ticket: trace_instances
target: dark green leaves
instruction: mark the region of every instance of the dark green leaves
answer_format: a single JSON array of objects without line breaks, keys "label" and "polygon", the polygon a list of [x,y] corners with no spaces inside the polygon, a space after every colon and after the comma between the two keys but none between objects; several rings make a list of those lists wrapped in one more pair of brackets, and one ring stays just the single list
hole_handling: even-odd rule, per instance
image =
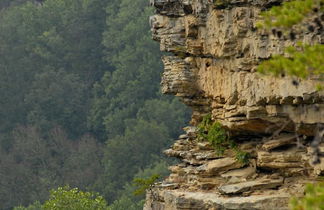
[{"label": "dark green leaves", "polygon": [[258,23],[259,28],[260,27],[264,27],[270,29],[274,27],[279,28],[288,29],[302,21],[312,10],[313,8],[321,6],[319,5],[321,1],[322,0],[295,0],[293,1],[283,2],[281,6],[275,6],[273,7],[268,11],[261,13],[262,19],[262,21]]}]

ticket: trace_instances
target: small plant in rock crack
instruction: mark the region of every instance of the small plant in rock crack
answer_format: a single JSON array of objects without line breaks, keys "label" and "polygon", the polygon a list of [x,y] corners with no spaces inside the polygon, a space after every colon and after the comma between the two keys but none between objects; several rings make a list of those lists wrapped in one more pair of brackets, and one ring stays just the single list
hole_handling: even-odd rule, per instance
[{"label": "small plant in rock crack", "polygon": [[135,196],[145,194],[146,190],[151,189],[154,185],[154,184],[160,177],[160,175],[156,174],[155,174],[150,177],[146,178],[135,178],[133,181],[133,185],[137,187],[137,188],[133,193]]},{"label": "small plant in rock crack", "polygon": [[212,122],[211,118],[211,114],[206,114],[208,115],[205,115],[200,123],[198,124],[197,129],[197,136],[199,141],[203,141],[203,140],[207,139],[207,137],[208,131],[210,127]]},{"label": "small plant in rock crack", "polygon": [[228,0],[214,0],[214,6],[218,9],[223,9],[227,7],[230,3],[230,1]]},{"label": "small plant in rock crack", "polygon": [[210,127],[208,131],[207,137],[208,143],[209,141],[214,148],[215,148],[216,152],[220,155],[224,154],[225,150],[230,146],[230,142],[229,138],[226,133],[226,132],[222,127],[222,125],[218,122],[214,122]]},{"label": "small plant in rock crack", "polygon": [[207,140],[212,146],[215,150],[218,155],[223,155],[224,153],[227,149],[231,149],[235,152],[235,156],[236,160],[237,160],[243,164],[248,164],[249,162],[250,154],[241,150],[238,146],[234,141],[230,139],[225,130],[219,122],[213,122],[210,114],[207,114],[202,120],[197,127],[198,129],[197,135],[197,139],[200,141]]},{"label": "small plant in rock crack", "polygon": [[237,160],[241,163],[245,165],[248,164],[251,157],[249,153],[241,150],[239,149],[235,150],[234,148],[235,152],[235,156],[236,160]]}]

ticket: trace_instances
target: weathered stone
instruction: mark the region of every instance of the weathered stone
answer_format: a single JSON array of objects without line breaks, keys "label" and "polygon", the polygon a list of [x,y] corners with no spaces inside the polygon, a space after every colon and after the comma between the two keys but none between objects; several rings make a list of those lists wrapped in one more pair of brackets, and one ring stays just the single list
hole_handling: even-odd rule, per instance
[{"label": "weathered stone", "polygon": [[190,145],[186,144],[182,144],[178,142],[176,142],[172,147],[173,150],[178,151],[185,151],[190,150],[191,146],[190,148]]},{"label": "weathered stone", "polygon": [[219,191],[224,194],[235,194],[244,192],[248,191],[252,191],[260,189],[270,189],[275,188],[283,184],[283,178],[279,179],[261,179],[234,184],[226,185],[219,187]]},{"label": "weathered stone", "polygon": [[216,154],[217,153],[213,150],[211,151],[209,151],[199,152],[195,154],[195,158],[198,160],[206,160],[219,158],[220,156]]},{"label": "weathered stone", "polygon": [[257,166],[261,168],[276,169],[282,169],[287,172],[291,169],[294,169],[290,171],[293,172],[299,172],[303,171],[306,165],[306,161],[303,158],[305,154],[306,153],[302,151],[298,151],[296,148],[280,152],[272,152],[258,151],[257,162]]},{"label": "weathered stone", "polygon": [[180,183],[185,183],[186,181],[186,177],[178,175],[179,174],[170,174],[168,178],[167,177],[168,182],[182,184]]},{"label": "weathered stone", "polygon": [[180,186],[179,185],[178,183],[160,183],[162,184],[156,186],[159,188],[163,188],[172,189],[176,189]]},{"label": "weathered stone", "polygon": [[181,161],[184,161],[186,163],[191,164],[189,165],[199,166],[206,163],[206,161],[199,160],[192,158],[187,158],[189,159],[185,158]]},{"label": "weathered stone", "polygon": [[221,174],[221,177],[228,178],[233,177],[242,178],[246,178],[250,177],[256,173],[256,168],[252,167],[248,167],[244,168],[231,170],[227,172]]},{"label": "weathered stone", "polygon": [[[194,192],[190,192],[180,191],[174,190],[176,191],[168,191],[150,192],[147,197],[147,201],[144,207],[144,210],[168,209],[169,210],[188,209],[211,210],[216,210],[220,209],[225,210],[270,210],[274,209],[279,210],[288,210],[288,203],[290,199],[291,195],[282,193],[273,195],[257,195],[245,197],[233,197],[225,198],[215,193]],[[162,202],[157,198],[162,198],[163,198]],[[159,207],[164,206],[161,208]]]},{"label": "weathered stone", "polygon": [[188,135],[187,134],[183,134],[179,136],[179,139],[187,139],[188,137]]},{"label": "weathered stone", "polygon": [[226,157],[228,158],[223,158],[210,161],[207,163],[197,168],[197,172],[207,175],[214,176],[212,175],[217,175],[222,172],[225,172],[229,170],[244,167],[242,166],[244,165],[233,158]]},{"label": "weathered stone", "polygon": [[[313,173],[318,176],[323,176],[324,174],[324,157],[318,157],[319,159],[320,160],[314,163],[314,157],[311,156],[310,161],[310,163],[314,169]],[[322,144],[318,146],[318,149],[320,153],[324,154],[324,145]],[[313,154],[314,150],[313,152],[314,149],[309,149],[308,153]]]},{"label": "weathered stone", "polygon": [[199,148],[199,149],[204,150],[213,150],[213,149],[212,145],[208,142],[198,142],[197,145]]},{"label": "weathered stone", "polygon": [[267,142],[263,144],[261,148],[267,151],[268,151],[281,146],[295,143],[296,145],[296,135],[284,135],[272,140],[268,141]]},{"label": "weathered stone", "polygon": [[[262,5],[267,5],[270,1],[261,1],[264,3],[255,3],[255,1],[247,1],[242,5],[236,7],[236,2],[226,10],[210,9],[211,4],[207,0],[201,1],[192,0],[186,3],[191,9],[188,14],[180,12],[178,18],[170,17],[163,15],[157,15],[151,18],[152,31],[154,39],[160,41],[161,50],[172,52],[179,56],[168,56],[164,58],[165,72],[162,81],[162,91],[183,97],[183,101],[189,105],[194,105],[195,110],[205,112],[208,108],[209,99],[222,98],[225,105],[231,105],[237,109],[230,114],[226,107],[217,108],[217,113],[212,110],[213,116],[233,130],[250,130],[254,133],[257,129],[260,133],[266,133],[268,127],[276,116],[280,122],[285,113],[285,121],[290,117],[292,121],[297,122],[302,121],[309,126],[315,121],[324,123],[324,110],[320,109],[321,115],[310,107],[305,107],[304,104],[312,104],[318,101],[323,101],[324,95],[316,92],[313,81],[309,80],[301,82],[297,87],[293,85],[291,78],[281,78],[261,77],[253,71],[261,58],[265,59],[276,53],[282,53],[285,46],[290,46],[293,42],[275,37],[263,36],[257,31],[253,29]],[[306,42],[313,43],[320,42],[322,35],[315,35],[301,34],[300,39]],[[241,122],[250,120],[255,118],[254,125],[258,123],[265,126],[260,126],[256,129]],[[304,112],[303,119],[296,118],[295,105],[302,108]],[[154,5],[163,5],[171,11],[181,11],[177,6],[170,8],[170,3],[165,2]],[[269,105],[281,105],[269,112],[265,107]],[[184,5],[182,1],[172,1],[172,4]],[[282,109],[282,106],[291,107]],[[192,11],[199,11],[198,14]],[[201,103],[200,98],[205,102]]]},{"label": "weathered stone", "polygon": [[[324,174],[323,157],[321,164],[313,165],[312,161],[314,152],[309,151],[310,147],[306,141],[296,143],[295,135],[313,136],[318,125],[324,122],[324,92],[317,92],[314,83],[323,83],[314,77],[300,81],[297,87],[290,77],[277,78],[261,75],[256,72],[257,66],[262,60],[268,59],[275,54],[283,54],[286,47],[295,45],[300,41],[306,44],[324,43],[324,30],[311,32],[302,29],[292,28],[296,34],[295,41],[283,36],[279,38],[278,34],[256,29],[256,23],[259,19],[261,11],[279,3],[283,0],[230,0],[226,1],[206,0],[149,0],[156,9],[156,14],[150,18],[153,39],[160,42],[160,50],[171,53],[163,57],[164,69],[161,84],[163,93],[177,95],[184,104],[192,108],[191,124],[196,126],[204,115],[211,113],[213,120],[220,121],[237,145],[236,149],[228,149],[221,157],[217,155],[209,142],[197,142],[197,128],[193,126],[185,127],[185,133],[165,154],[181,159],[181,164],[170,168],[172,173],[167,180],[177,185],[177,189],[153,187],[148,193],[145,208],[157,210],[190,209],[212,210],[219,209],[240,209],[253,210],[288,209],[287,204],[292,194],[302,191],[304,184],[300,182],[308,177]],[[241,151],[248,152],[250,157],[250,165],[245,167],[234,159],[240,158]],[[231,194],[230,197],[221,195],[218,191]],[[314,13],[303,21],[310,21],[313,17]],[[270,136],[274,137],[265,142],[264,138]],[[283,137],[282,133],[294,133]],[[286,177],[283,186],[281,177]],[[280,189],[268,189],[280,186]]]},{"label": "weathered stone", "polygon": [[176,173],[180,175],[184,175],[185,173],[184,169],[182,169],[184,168],[177,165],[175,166],[171,166],[168,168],[172,173]]},{"label": "weathered stone", "polygon": [[193,126],[188,126],[182,129],[186,132],[186,135],[187,133],[189,139],[195,139],[197,136],[196,131],[197,133],[197,127]]}]

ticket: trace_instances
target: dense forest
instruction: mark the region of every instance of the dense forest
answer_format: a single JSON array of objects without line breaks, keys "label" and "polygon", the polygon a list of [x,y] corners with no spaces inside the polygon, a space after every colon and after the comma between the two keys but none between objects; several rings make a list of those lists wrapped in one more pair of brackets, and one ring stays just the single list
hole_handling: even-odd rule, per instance
[{"label": "dense forest", "polygon": [[168,160],[160,153],[178,136],[190,113],[177,99],[160,95],[159,82],[162,69],[158,44],[151,41],[148,17],[152,12],[147,0],[0,0],[0,166],[0,209],[8,210],[18,206],[28,206],[38,201],[42,203],[48,199],[50,190],[62,186],[76,187],[82,190],[97,192],[104,197],[111,209],[142,209],[144,195],[134,196],[133,178],[145,178],[155,174],[166,175]]}]

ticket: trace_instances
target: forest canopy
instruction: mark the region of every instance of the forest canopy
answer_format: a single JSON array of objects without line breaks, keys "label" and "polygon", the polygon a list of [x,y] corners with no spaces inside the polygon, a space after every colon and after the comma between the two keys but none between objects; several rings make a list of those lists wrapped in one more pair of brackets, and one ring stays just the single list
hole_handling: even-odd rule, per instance
[{"label": "forest canopy", "polygon": [[1,0],[0,5],[0,176],[0,209],[8,210],[18,206],[39,205],[49,199],[50,190],[69,185],[72,189],[77,188],[83,191],[94,191],[100,193],[109,204],[111,209],[118,209],[122,206],[127,206],[131,209],[141,209],[143,196],[133,196],[135,188],[131,182],[136,178],[147,178],[154,174],[167,175],[166,171],[168,160],[161,156],[161,151],[171,144],[172,139],[176,138],[188,118],[189,112],[180,102],[173,98],[161,95],[159,89],[160,76],[162,69],[158,44],[151,40],[148,17],[153,12],[146,0],[47,0]]}]

